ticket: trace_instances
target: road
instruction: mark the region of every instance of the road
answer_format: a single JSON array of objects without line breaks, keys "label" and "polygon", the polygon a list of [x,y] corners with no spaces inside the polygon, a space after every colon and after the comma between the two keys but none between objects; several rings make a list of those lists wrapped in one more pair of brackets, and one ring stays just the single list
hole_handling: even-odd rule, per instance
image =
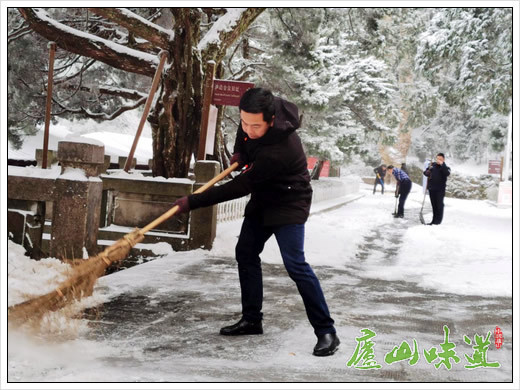
[{"label": "road", "polygon": [[[466,382],[512,382],[512,301],[510,297],[489,297],[451,294],[423,288],[412,282],[380,280],[364,276],[366,268],[375,264],[392,265],[398,255],[405,231],[420,222],[407,216],[405,221],[393,220],[389,223],[375,226],[365,235],[353,254],[355,260],[345,267],[313,266],[321,282],[341,340],[340,348],[334,356],[322,358],[312,356],[315,337],[309,324],[298,292],[281,264],[264,263],[264,335],[225,338],[219,335],[219,328],[240,319],[239,287],[235,261],[232,257],[210,256],[184,264],[168,274],[169,284],[162,283],[141,285],[88,312],[91,331],[88,337],[93,341],[106,343],[118,351],[102,357],[104,371],[110,374],[110,381],[167,382]],[[489,343],[482,351],[481,361],[501,364],[498,368],[468,368],[476,350],[475,334],[485,337],[491,331]],[[445,329],[453,346],[448,349],[456,356],[443,361],[440,356],[429,363],[426,358],[436,347],[438,355],[444,357]],[[504,334],[504,343],[500,349],[495,348],[493,331],[498,325]],[[357,338],[367,335],[364,341],[359,341],[360,351],[367,352],[354,364],[346,365],[356,357]],[[391,363],[391,350],[400,351],[402,360]],[[420,204],[409,201],[410,215],[416,215]],[[397,349],[405,340],[412,350]],[[380,243],[390,230],[393,239]],[[365,369],[371,365],[381,367]]]}]

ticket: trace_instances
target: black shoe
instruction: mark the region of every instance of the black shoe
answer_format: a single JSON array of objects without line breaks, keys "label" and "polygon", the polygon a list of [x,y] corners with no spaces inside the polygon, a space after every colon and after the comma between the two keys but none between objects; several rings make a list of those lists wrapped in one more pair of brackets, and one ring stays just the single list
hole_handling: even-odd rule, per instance
[{"label": "black shoe", "polygon": [[398,214],[394,214],[394,218],[404,218],[404,215]]},{"label": "black shoe", "polygon": [[338,337],[337,337],[335,333],[328,333],[323,335],[318,336],[318,341],[313,351],[313,355],[318,356],[329,356],[334,354],[338,348],[340,341]]},{"label": "black shoe", "polygon": [[221,335],[230,336],[246,335],[263,334],[262,321],[254,322],[250,322],[246,320],[242,319],[239,322],[233,325],[221,328],[220,333]]}]

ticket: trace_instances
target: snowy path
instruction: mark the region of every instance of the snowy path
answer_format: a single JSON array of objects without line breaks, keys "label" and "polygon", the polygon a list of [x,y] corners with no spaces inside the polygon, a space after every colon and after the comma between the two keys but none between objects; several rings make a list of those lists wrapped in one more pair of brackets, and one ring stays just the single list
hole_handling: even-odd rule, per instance
[{"label": "snowy path", "polygon": [[[394,200],[392,195],[372,195],[369,187],[363,187],[364,197],[336,210],[311,216],[307,225],[306,254],[321,282],[342,343],[333,357],[319,358],[310,355],[316,339],[307,320],[299,294],[284,269],[274,240],[269,241],[263,255],[264,289],[264,335],[228,338],[217,335],[219,328],[238,319],[240,314],[239,284],[233,252],[240,225],[234,222],[221,225],[213,251],[172,252],[165,257],[101,278],[96,294],[107,302],[88,311],[89,325],[79,338],[50,342],[33,340],[11,331],[9,349],[9,381],[102,381],[175,382],[190,381],[227,382],[392,382],[506,382],[512,380],[512,296],[492,278],[482,291],[473,290],[473,282],[482,284],[490,272],[476,269],[473,275],[458,276],[458,287],[451,286],[455,276],[435,273],[446,268],[460,269],[470,263],[481,265],[493,254],[492,262],[502,267],[502,284],[511,282],[511,271],[502,266],[511,262],[510,250],[493,242],[477,247],[482,258],[474,256],[475,244],[463,234],[453,240],[460,250],[448,259],[443,256],[444,234],[453,234],[452,220],[459,223],[463,214],[476,207],[473,203],[464,208],[459,201],[447,202],[446,228],[421,226],[417,217],[422,197],[416,190],[409,200],[405,220],[392,219]],[[472,340],[475,334],[484,335],[499,325],[504,334],[504,345],[497,351],[492,336],[486,361],[501,363],[499,368],[466,369],[467,361],[464,354],[473,355],[472,347],[464,342],[464,334]],[[511,236],[507,211],[490,209],[482,201],[470,224],[458,228],[479,235],[475,222],[487,236],[492,215],[497,234]],[[356,339],[366,327],[374,332],[374,359],[382,368],[367,370],[346,366],[356,348]],[[427,362],[423,352],[444,342],[443,325],[449,328],[449,340],[456,344],[455,353],[461,360],[450,369]],[[418,344],[419,362],[413,366],[406,360],[389,364],[385,362],[385,354],[405,341],[414,349],[413,339]],[[425,253],[414,240],[424,236],[439,247],[436,253]],[[430,283],[443,277],[451,283]],[[28,357],[28,349],[35,357]]]}]

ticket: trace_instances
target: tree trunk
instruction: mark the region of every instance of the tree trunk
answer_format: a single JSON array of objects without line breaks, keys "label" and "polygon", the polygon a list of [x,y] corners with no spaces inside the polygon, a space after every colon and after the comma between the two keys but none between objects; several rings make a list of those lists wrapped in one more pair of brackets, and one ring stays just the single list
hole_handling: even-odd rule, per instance
[{"label": "tree trunk", "polygon": [[154,176],[175,177],[187,177],[192,156],[198,145],[198,141],[202,108],[203,71],[198,53],[193,48],[199,40],[200,30],[200,15],[189,8],[179,8],[174,10],[176,22],[175,37],[170,49],[171,56],[175,59],[165,75],[162,86],[162,93],[156,104],[154,115],[151,121],[154,153],[152,172]]}]

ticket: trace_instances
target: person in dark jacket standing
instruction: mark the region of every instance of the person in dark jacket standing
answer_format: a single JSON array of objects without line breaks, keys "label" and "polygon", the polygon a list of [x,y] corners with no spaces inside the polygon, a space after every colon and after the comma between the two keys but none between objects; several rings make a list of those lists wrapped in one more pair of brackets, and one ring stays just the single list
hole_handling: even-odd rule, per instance
[{"label": "person in dark jacket standing", "polygon": [[374,169],[374,173],[376,173],[376,176],[374,184],[373,194],[375,194],[377,185],[380,184],[382,187],[381,194],[384,194],[384,180],[386,173],[387,167],[384,163],[378,167]]},{"label": "person in dark jacket standing", "polygon": [[298,109],[294,104],[274,96],[270,91],[260,88],[254,88],[244,92],[239,105],[241,122],[238,129],[231,163],[238,162],[245,169],[232,180],[222,185],[214,187],[200,194],[193,194],[175,201],[182,212],[212,205],[251,194],[251,198],[245,209],[245,216],[236,248],[236,255],[241,291],[242,317],[237,323],[222,328],[219,334],[228,336],[263,334],[262,317],[263,286],[260,255],[267,240],[274,234],[277,241],[287,273],[295,283],[302,298],[308,318],[318,339],[312,354],[319,356],[332,355],[340,345],[320,283],[304,256],[304,225],[309,215],[312,193],[306,158],[300,139],[295,130],[299,127]]},{"label": "person in dark jacket standing", "polygon": [[433,211],[433,217],[429,225],[440,225],[443,219],[444,201],[447,178],[451,172],[450,168],[445,163],[445,157],[443,153],[438,153],[436,157],[436,161],[429,166],[423,173],[424,175],[428,177],[428,186],[429,194]]},{"label": "person in dark jacket standing", "polygon": [[411,189],[412,184],[410,178],[405,172],[400,169],[396,168],[392,165],[387,166],[387,171],[395,177],[397,181],[398,190],[396,190],[396,197],[399,196],[399,201],[397,214],[394,215],[395,218],[404,218],[404,206],[408,195]]}]

